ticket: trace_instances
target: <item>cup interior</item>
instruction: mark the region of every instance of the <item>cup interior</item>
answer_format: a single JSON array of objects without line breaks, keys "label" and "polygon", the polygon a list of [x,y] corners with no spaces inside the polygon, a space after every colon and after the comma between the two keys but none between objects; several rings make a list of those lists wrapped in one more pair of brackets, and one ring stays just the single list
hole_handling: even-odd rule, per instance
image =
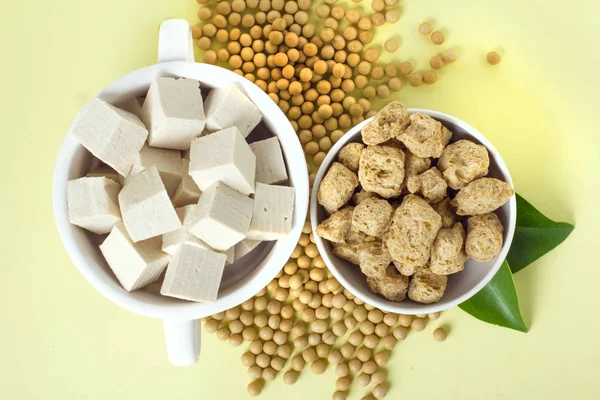
[{"label": "cup interior", "polygon": [[246,139],[250,143],[278,135],[285,160],[289,179],[286,185],[294,187],[296,194],[292,230],[285,238],[262,243],[250,253],[233,263],[226,265],[216,303],[196,303],[160,295],[161,280],[144,288],[129,293],[123,289],[109,267],[98,247],[107,235],[97,235],[69,223],[66,196],[66,181],[84,176],[100,162],[68,133],[65,138],[59,152],[55,170],[53,193],[56,222],[65,247],[75,264],[88,280],[102,293],[118,304],[140,314],[167,319],[186,319],[199,318],[228,309],[246,300],[262,289],[277,273],[289,258],[300,236],[308,207],[308,180],[304,153],[295,132],[284,114],[270,98],[252,83],[232,72],[216,66],[183,62],[172,62],[155,65],[133,72],[110,85],[99,93],[98,97],[114,105],[131,98],[145,95],[154,77],[159,76],[186,77],[200,81],[202,94],[205,98],[211,88],[236,84],[256,104],[263,114],[263,120]]},{"label": "cup interior", "polygon": [[[491,261],[485,262],[467,261],[463,271],[449,276],[447,289],[440,302],[428,305],[417,303],[409,299],[399,302],[394,302],[374,293],[368,288],[365,275],[361,271],[359,267],[334,255],[331,243],[315,235],[317,246],[326,264],[343,286],[360,299],[385,311],[406,314],[424,314],[443,310],[464,302],[487,284],[499,269],[510,247],[514,233],[516,218],[516,201],[513,195],[509,201],[499,208],[496,212],[504,227],[504,243],[501,253]],[[449,115],[429,110],[409,109],[411,113],[419,112],[430,115],[453,132],[451,143],[465,138],[487,147],[490,159],[489,177],[501,179],[513,186],[509,171],[499,153],[485,137],[471,126]],[[372,119],[369,119],[354,127],[340,139],[332,149],[322,164],[315,179],[314,188],[318,188],[322,179],[333,162],[337,161],[339,150],[348,143],[361,141],[361,129]],[[329,216],[317,200],[317,190],[313,190],[311,201],[311,223],[314,231],[319,224]]]}]

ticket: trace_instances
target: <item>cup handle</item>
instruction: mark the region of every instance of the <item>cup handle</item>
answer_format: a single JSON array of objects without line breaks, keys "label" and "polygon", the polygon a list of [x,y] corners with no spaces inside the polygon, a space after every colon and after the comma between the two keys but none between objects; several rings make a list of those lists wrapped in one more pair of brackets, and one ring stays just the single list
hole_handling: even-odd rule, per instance
[{"label": "cup handle", "polygon": [[194,320],[163,320],[164,330],[169,361],[176,366],[190,366],[195,364],[198,360],[200,352],[200,344],[201,332],[200,319]]},{"label": "cup handle", "polygon": [[194,62],[193,42],[189,23],[185,20],[181,19],[171,19],[165,21],[160,25],[158,47],[158,63],[177,61]]}]

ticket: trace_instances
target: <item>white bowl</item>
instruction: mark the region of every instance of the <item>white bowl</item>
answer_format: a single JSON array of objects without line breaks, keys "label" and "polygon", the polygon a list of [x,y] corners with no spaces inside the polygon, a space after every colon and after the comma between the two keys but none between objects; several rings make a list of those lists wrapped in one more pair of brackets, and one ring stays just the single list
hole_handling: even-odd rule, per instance
[{"label": "white bowl", "polygon": [[[447,289],[440,302],[432,304],[420,304],[408,299],[401,302],[392,301],[372,292],[367,286],[366,279],[358,267],[332,254],[332,244],[315,235],[316,244],[325,263],[341,284],[354,295],[365,302],[388,312],[407,314],[425,314],[441,311],[459,304],[467,300],[483,288],[497,272],[506,257],[513,238],[516,221],[516,199],[513,195],[510,200],[496,211],[504,227],[504,243],[500,255],[488,262],[467,261],[463,271],[449,276]],[[412,113],[424,113],[439,121],[454,133],[451,141],[470,139],[487,147],[490,157],[490,165],[489,176],[504,180],[512,186],[512,181],[507,167],[500,155],[491,143],[479,132],[471,126],[456,118],[440,112],[420,109],[408,109]],[[310,211],[313,230],[327,217],[325,210],[317,201],[317,193],[322,179],[333,162],[337,160],[340,149],[349,142],[361,142],[361,130],[372,118],[355,126],[342,137],[329,152],[320,167],[315,179],[311,198]]]}]

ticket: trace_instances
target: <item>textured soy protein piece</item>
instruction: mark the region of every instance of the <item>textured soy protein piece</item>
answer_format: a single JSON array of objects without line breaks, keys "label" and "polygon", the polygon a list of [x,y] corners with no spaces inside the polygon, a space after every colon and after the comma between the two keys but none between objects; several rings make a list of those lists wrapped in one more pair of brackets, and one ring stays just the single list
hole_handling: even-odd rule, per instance
[{"label": "textured soy protein piece", "polygon": [[410,281],[408,291],[408,297],[412,300],[419,303],[428,304],[439,302],[443,296],[447,287],[448,276],[444,275],[439,275],[435,274],[428,268],[419,268]]},{"label": "textured soy protein piece", "polygon": [[323,205],[328,212],[332,213],[336,211],[350,200],[359,182],[356,174],[340,163],[334,162],[321,182],[318,192],[318,200],[319,204]]},{"label": "textured soy protein piece", "polygon": [[375,198],[379,199],[381,197],[375,193],[369,192],[363,189],[360,190],[360,191],[353,195],[352,199],[354,203],[355,207],[361,203],[365,200],[371,198]]},{"label": "textured soy protein piece", "polygon": [[370,197],[366,199],[354,208],[352,219],[352,223],[355,228],[371,236],[382,236],[387,230],[391,221],[394,211],[391,205],[385,200]]},{"label": "textured soy protein piece", "polygon": [[457,208],[457,215],[479,215],[488,213],[494,211],[507,202],[512,195],[514,195],[514,191],[509,184],[500,180],[493,178],[481,178],[471,182],[461,189],[451,202],[452,206]]},{"label": "textured soy protein piece", "polygon": [[358,265],[359,263],[358,252],[357,247],[342,243],[338,243],[333,245],[333,254],[343,259],[352,263],[353,264]]},{"label": "textured soy protein piece", "polygon": [[410,116],[405,106],[400,101],[392,101],[375,115],[374,119],[363,128],[362,133],[363,142],[368,145],[377,145],[397,136],[410,124]]},{"label": "textured soy protein piece", "polygon": [[442,217],[442,228],[449,228],[453,226],[456,220],[456,217],[450,205],[451,198],[447,197],[442,200],[436,203],[431,204],[432,208]]},{"label": "textured soy protein piece", "polygon": [[409,278],[400,274],[393,265],[389,265],[386,269],[384,274],[376,278],[367,277],[367,283],[371,291],[380,294],[388,300],[397,301],[401,301],[405,299],[409,283]]},{"label": "textured soy protein piece", "polygon": [[442,200],[447,194],[447,184],[439,170],[435,167],[433,167],[419,175],[416,175],[409,178],[407,184],[407,189],[412,193],[418,193],[422,194],[423,198],[429,202],[434,203]]},{"label": "textured soy protein piece", "polygon": [[354,207],[349,206],[341,209],[334,213],[328,218],[319,224],[316,230],[316,234],[320,237],[335,243],[344,243],[347,237],[352,224],[352,219]]},{"label": "textured soy protein piece", "polygon": [[362,152],[365,147],[362,143],[350,143],[341,148],[338,157],[338,161],[344,165],[349,169],[354,172],[358,172],[359,167],[359,163]]},{"label": "textured soy protein piece", "polygon": [[467,140],[461,140],[447,146],[443,151],[437,166],[450,187],[455,190],[461,189],[475,179],[486,176],[488,172],[490,162],[488,152],[486,147]]},{"label": "textured soy protein piece", "polygon": [[92,232],[99,234],[104,234],[110,232],[117,223],[121,222],[121,214],[118,202],[118,195],[121,188],[120,184],[103,176],[87,177],[72,180],[67,182],[67,200],[69,219],[70,223],[81,227]]},{"label": "textured soy protein piece", "polygon": [[490,261],[499,254],[502,249],[503,243],[503,233],[504,229],[502,224],[495,213],[489,213],[481,215],[473,216],[468,219],[467,226],[467,236],[465,246],[466,254],[471,258],[477,261],[483,262]]},{"label": "textured soy protein piece", "polygon": [[392,261],[391,257],[384,242],[382,240],[375,238],[368,238],[368,239],[359,244],[357,251],[360,269],[367,277],[376,278],[384,275],[387,267],[389,266]]},{"label": "textured soy protein piece", "polygon": [[368,146],[363,152],[360,159],[360,164],[358,176],[363,189],[377,194],[385,198],[391,198],[401,195],[404,178],[404,160],[405,156],[403,151],[394,147],[382,146]]},{"label": "textured soy protein piece", "polygon": [[414,274],[418,268],[424,266],[429,259],[432,246],[438,232],[442,225],[441,216],[424,200],[414,195],[407,195],[400,206],[396,209],[389,229],[385,236],[386,244],[397,268],[404,275],[408,276]]},{"label": "textured soy protein piece", "polygon": [[431,167],[431,159],[416,156],[409,151],[407,149],[405,152],[405,183],[407,183],[410,177],[421,174],[427,170]]},{"label": "textured soy protein piece", "polygon": [[400,133],[397,137],[408,149],[410,152],[419,157],[428,157],[439,158],[442,154],[444,148],[448,143],[451,138],[452,133],[439,122],[427,115],[419,113],[415,113],[410,116],[410,125]]},{"label": "textured soy protein piece", "polygon": [[431,252],[430,268],[433,273],[440,275],[449,275],[463,270],[467,257],[463,250],[466,233],[461,223],[457,223],[451,228],[442,228],[438,233]]}]

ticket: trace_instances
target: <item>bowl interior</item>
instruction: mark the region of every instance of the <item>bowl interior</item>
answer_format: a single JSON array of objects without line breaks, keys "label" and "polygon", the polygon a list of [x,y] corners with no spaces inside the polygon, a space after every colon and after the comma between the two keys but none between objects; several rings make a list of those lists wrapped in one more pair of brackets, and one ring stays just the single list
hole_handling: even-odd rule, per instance
[{"label": "bowl interior", "polygon": [[115,302],[138,313],[165,318],[197,318],[227,309],[241,303],[262,289],[276,274],[287,261],[299,238],[306,215],[308,203],[308,181],[304,153],[293,129],[285,116],[266,94],[250,82],[230,71],[209,65],[178,62],[160,64],[133,72],[110,85],[97,95],[111,104],[117,104],[130,98],[145,95],[154,76],[168,76],[192,78],[200,81],[203,98],[207,95],[211,88],[235,84],[243,90],[262,112],[264,119],[246,139],[250,143],[277,135],[280,140],[289,178],[286,185],[295,187],[296,193],[295,206],[291,234],[277,241],[264,242],[247,255],[232,264],[226,266],[216,303],[196,303],[160,295],[161,280],[142,289],[129,293],[122,288],[104,259],[98,247],[107,235],[97,235],[68,223],[66,204],[66,181],[84,176],[100,162],[68,134],[61,147],[56,166],[54,184],[54,201],[57,224],[67,251],[80,270],[92,284]]},{"label": "bowl interior", "polygon": [[[407,314],[417,314],[434,312],[449,308],[466,300],[483,287],[493,276],[505,258],[512,241],[516,215],[516,205],[514,196],[496,212],[504,227],[504,245],[501,253],[495,258],[488,262],[467,261],[463,271],[449,276],[447,289],[441,301],[437,303],[429,305],[420,304],[408,299],[401,302],[394,302],[372,292],[367,286],[366,279],[359,267],[333,255],[331,243],[316,236],[317,245],[326,263],[343,286],[363,301],[378,307],[386,311]],[[490,157],[490,163],[489,176],[503,180],[512,185],[512,181],[505,164],[498,153],[488,140],[473,128],[459,120],[447,115],[427,110],[411,110],[410,113],[417,112],[426,113],[441,122],[453,132],[451,143],[465,138],[487,146]],[[316,177],[314,187],[317,188],[330,165],[337,160],[339,151],[345,144],[353,142],[361,142],[361,129],[371,120],[366,120],[349,131],[332,149],[320,168]],[[316,198],[317,190],[313,190],[311,201],[311,221],[313,229],[327,217],[326,211],[318,203]]]}]

